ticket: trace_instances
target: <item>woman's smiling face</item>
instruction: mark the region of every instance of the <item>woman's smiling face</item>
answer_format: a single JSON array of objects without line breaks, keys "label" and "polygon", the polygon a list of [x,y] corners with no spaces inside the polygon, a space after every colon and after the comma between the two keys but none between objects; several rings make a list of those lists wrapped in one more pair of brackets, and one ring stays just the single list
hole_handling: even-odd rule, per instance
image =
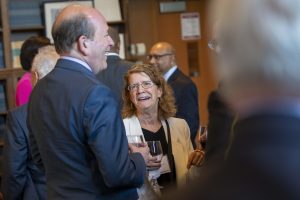
[{"label": "woman's smiling face", "polygon": [[158,101],[162,94],[162,90],[155,85],[147,74],[146,74],[142,72],[140,73],[134,73],[129,76],[129,85],[132,89],[130,92],[130,99],[135,106],[137,110],[137,112],[142,112],[146,110],[150,110],[157,111],[158,107]]}]

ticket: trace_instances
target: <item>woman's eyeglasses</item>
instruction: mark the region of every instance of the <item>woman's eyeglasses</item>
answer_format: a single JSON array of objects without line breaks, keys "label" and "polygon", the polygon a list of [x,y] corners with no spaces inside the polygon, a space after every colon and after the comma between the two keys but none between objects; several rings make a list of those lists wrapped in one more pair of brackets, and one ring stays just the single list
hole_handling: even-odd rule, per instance
[{"label": "woman's eyeglasses", "polygon": [[212,50],[217,53],[220,53],[220,49],[221,50],[217,40],[215,39],[213,39],[208,42],[208,47]]},{"label": "woman's eyeglasses", "polygon": [[211,50],[215,50],[217,48],[218,44],[216,40],[214,39],[210,40],[209,39],[208,46]]},{"label": "woman's eyeglasses", "polygon": [[142,88],[147,89],[151,88],[154,84],[152,81],[142,81],[141,83],[137,83],[129,85],[127,89],[130,91],[134,91],[138,90],[139,86],[142,86]]}]

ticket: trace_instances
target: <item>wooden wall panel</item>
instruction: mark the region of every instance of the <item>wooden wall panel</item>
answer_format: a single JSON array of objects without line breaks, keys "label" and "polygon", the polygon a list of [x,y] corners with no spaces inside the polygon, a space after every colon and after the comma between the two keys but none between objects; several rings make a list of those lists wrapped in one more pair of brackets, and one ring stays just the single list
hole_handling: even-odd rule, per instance
[{"label": "wooden wall panel", "polygon": [[[212,75],[211,64],[209,60],[210,53],[207,44],[209,39],[207,30],[208,26],[206,20],[208,0],[192,0],[186,1],[187,7],[186,12],[199,12],[200,16],[201,39],[193,41],[183,41],[181,37],[180,12],[172,13],[159,13],[159,0],[149,0],[145,1],[137,0],[129,0],[129,13],[130,35],[130,42],[135,43],[142,42],[146,44],[147,52],[153,44],[159,41],[165,41],[170,43],[176,48],[177,63],[180,69],[187,75],[189,75],[188,58],[188,52],[187,47],[189,42],[197,42],[199,56],[198,54],[200,76],[191,77],[197,86],[199,95],[199,102],[200,108],[199,108],[201,124],[207,124],[208,117],[207,108],[207,97],[211,90],[215,88],[216,82]],[[133,57],[136,59],[145,61],[144,57]]]},{"label": "wooden wall panel", "polygon": [[[155,15],[154,10],[156,9],[155,6],[154,0],[129,0],[128,11],[128,18],[130,39],[130,43],[133,44],[140,43],[144,43],[146,47],[147,52],[157,38],[156,23],[156,19],[157,15]],[[132,61],[133,60],[141,60],[145,62],[145,56],[131,56]]]}]

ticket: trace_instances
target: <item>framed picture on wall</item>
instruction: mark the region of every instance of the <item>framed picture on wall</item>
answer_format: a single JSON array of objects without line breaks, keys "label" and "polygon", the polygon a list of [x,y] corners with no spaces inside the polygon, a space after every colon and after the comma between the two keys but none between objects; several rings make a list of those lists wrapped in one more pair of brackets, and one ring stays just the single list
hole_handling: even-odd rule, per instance
[{"label": "framed picture on wall", "polygon": [[120,5],[119,0],[94,0],[94,4],[95,8],[101,12],[105,18],[106,18],[107,22],[117,22],[122,20],[121,13]]},{"label": "framed picture on wall", "polygon": [[46,37],[50,38],[51,42],[53,42],[52,36],[51,33],[52,26],[58,13],[60,10],[68,5],[73,4],[78,4],[94,7],[93,1],[92,0],[88,0],[86,1],[72,1],[50,2],[44,2],[43,6],[44,10],[44,16],[45,32]]}]

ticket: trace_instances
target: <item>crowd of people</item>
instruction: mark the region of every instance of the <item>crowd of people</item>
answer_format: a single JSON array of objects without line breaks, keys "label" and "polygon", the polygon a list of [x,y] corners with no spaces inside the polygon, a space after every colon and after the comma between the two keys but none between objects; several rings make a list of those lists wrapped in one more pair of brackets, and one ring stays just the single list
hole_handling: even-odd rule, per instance
[{"label": "crowd of people", "polygon": [[[138,199],[143,200],[162,199],[300,199],[299,187],[300,181],[298,174],[300,145],[298,130],[300,120],[299,99],[300,93],[297,86],[300,81],[298,65],[300,40],[300,0],[214,0],[211,7],[210,23],[214,23],[213,45],[216,75],[220,81],[219,88],[209,94],[208,104],[209,118],[206,150],[194,142],[199,134],[198,94],[196,86],[191,79],[182,72],[176,62],[176,51],[169,42],[157,42],[149,50],[148,63],[133,63],[119,58],[120,37],[117,30],[109,26],[101,13],[93,8],[80,5],[70,5],[59,11],[52,28],[53,46],[46,37],[29,37],[21,47],[21,63],[26,72],[17,86],[16,103],[19,107],[8,112],[4,146],[3,172],[1,192],[5,200],[20,199]],[[149,145],[154,140],[161,145],[161,156],[153,153]],[[142,138],[139,144],[131,142],[126,138],[133,135]]]}]

